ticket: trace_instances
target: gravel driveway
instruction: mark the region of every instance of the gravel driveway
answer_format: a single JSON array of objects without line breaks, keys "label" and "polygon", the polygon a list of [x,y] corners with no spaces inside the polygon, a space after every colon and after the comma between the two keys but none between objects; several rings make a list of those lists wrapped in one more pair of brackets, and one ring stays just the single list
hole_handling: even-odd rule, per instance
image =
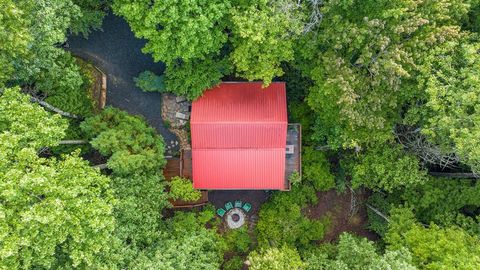
[{"label": "gravel driveway", "polygon": [[161,116],[161,95],[158,93],[146,93],[137,88],[134,83],[133,78],[146,69],[159,74],[164,73],[165,65],[162,63],[154,63],[152,56],[141,53],[141,49],[144,45],[146,41],[135,38],[128,25],[123,19],[112,14],[106,16],[102,26],[103,30],[92,32],[87,39],[80,36],[73,36],[68,39],[68,48],[73,54],[85,59],[89,60],[107,74],[108,78],[107,85],[107,104],[127,111],[132,114],[142,115],[164,138],[168,144],[177,138],[164,125]]}]

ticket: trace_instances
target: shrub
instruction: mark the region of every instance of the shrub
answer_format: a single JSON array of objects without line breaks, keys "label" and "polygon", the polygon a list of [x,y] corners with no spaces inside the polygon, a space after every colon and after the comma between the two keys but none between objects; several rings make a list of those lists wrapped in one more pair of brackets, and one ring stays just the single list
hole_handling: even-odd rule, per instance
[{"label": "shrub", "polygon": [[302,164],[303,168],[303,177],[304,181],[307,181],[312,184],[315,189],[324,191],[333,188],[335,185],[335,179],[330,170],[330,164],[323,152],[315,150],[310,147],[305,147],[302,156],[303,160]]},{"label": "shrub", "polygon": [[266,269],[273,270],[286,270],[284,269],[295,270],[302,269],[305,265],[302,260],[296,249],[284,246],[280,248],[273,247],[261,250],[260,252],[254,251],[249,255],[248,259],[250,263],[249,270],[262,270]]},{"label": "shrub", "polygon": [[326,227],[327,220],[311,220],[303,215],[302,208],[306,206],[308,202],[316,202],[317,197],[312,187],[308,186],[295,186],[289,193],[276,193],[271,200],[263,205],[259,213],[259,221],[256,228],[259,247],[265,247],[274,246],[278,247],[286,244],[290,246],[294,246],[300,248],[307,248],[311,245],[313,241],[320,240],[323,238]]},{"label": "shrub", "polygon": [[139,87],[142,91],[147,92],[162,92],[166,89],[164,81],[165,77],[164,75],[159,76],[154,73],[150,71],[145,71],[141,73],[140,72],[139,76],[134,78],[135,83],[137,87]]},{"label": "shrub", "polygon": [[412,186],[427,181],[426,172],[421,168],[417,158],[411,154],[405,152],[399,144],[390,145],[384,145],[370,148],[364,153],[352,160],[347,166],[351,171],[353,188],[364,186],[374,190],[384,190],[390,192],[397,188]]},{"label": "shrub", "polygon": [[107,107],[101,114],[88,118],[81,124],[81,128],[89,138],[92,138],[91,145],[103,155],[110,157],[107,163],[108,167],[117,175],[128,175],[138,173],[156,173],[165,165],[164,152],[164,142],[162,137],[157,134],[155,130],[146,123],[142,118],[130,115],[126,112],[112,107]]},{"label": "shrub", "polygon": [[194,189],[191,180],[176,176],[174,177],[173,177],[169,183],[170,187],[170,192],[169,192],[172,199],[176,200],[180,200],[189,202],[193,202],[199,200],[201,197],[201,192],[197,190]]},{"label": "shrub", "polygon": [[238,270],[243,268],[244,262],[242,258],[238,256],[233,256],[233,257],[226,261],[223,265],[223,270]]},{"label": "shrub", "polygon": [[227,245],[228,250],[242,254],[247,253],[249,250],[252,244],[252,240],[249,234],[248,233],[247,227],[243,227],[238,229],[228,231],[225,236],[225,240]]}]

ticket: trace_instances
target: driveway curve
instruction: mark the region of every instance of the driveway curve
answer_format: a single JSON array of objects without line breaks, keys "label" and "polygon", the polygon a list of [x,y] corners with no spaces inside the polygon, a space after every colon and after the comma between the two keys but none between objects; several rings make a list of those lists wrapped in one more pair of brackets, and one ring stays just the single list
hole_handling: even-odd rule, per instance
[{"label": "driveway curve", "polygon": [[129,26],[125,20],[112,14],[108,14],[105,18],[101,30],[93,32],[86,39],[80,36],[73,36],[68,39],[68,48],[73,54],[90,61],[104,72],[108,76],[107,87],[107,104],[127,111],[132,114],[141,115],[163,136],[167,144],[176,140],[176,136],[166,128],[161,117],[161,95],[158,93],[146,93],[137,88],[133,80],[140,72],[147,70],[153,71],[157,74],[162,74],[166,66],[162,63],[155,63],[150,55],[143,54],[141,51],[145,44],[145,40],[137,39],[131,31]]}]

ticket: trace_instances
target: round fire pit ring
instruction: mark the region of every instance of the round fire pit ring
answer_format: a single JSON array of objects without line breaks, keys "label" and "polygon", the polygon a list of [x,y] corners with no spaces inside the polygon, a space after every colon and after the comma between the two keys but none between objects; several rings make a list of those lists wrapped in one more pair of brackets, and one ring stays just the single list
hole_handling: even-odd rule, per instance
[{"label": "round fire pit ring", "polygon": [[242,209],[238,208],[232,208],[226,215],[226,220],[227,226],[231,229],[235,229],[239,228],[245,224],[246,215],[244,211]]}]

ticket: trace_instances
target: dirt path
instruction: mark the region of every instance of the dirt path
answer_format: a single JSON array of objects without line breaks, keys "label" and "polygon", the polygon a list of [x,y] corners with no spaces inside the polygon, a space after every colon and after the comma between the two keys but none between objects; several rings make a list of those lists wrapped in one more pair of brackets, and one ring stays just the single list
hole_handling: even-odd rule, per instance
[{"label": "dirt path", "polygon": [[342,232],[351,232],[357,235],[365,237],[371,240],[378,240],[378,235],[364,228],[367,222],[367,211],[363,202],[367,198],[366,194],[356,194],[355,199],[356,203],[352,215],[352,199],[350,191],[340,194],[333,190],[316,193],[319,200],[317,205],[311,206],[305,209],[305,213],[308,217],[317,219],[326,216],[330,216],[331,224],[322,242],[328,242],[335,241]]},{"label": "dirt path", "polygon": [[128,25],[122,18],[109,14],[105,19],[102,26],[103,30],[91,33],[87,40],[79,36],[70,37],[68,41],[69,49],[72,53],[90,61],[108,75],[107,88],[107,105],[111,105],[127,111],[133,114],[138,114],[144,116],[149,123],[164,137],[166,142],[169,143],[177,138],[164,126],[161,116],[161,97],[159,93],[145,93],[136,87],[132,78],[145,70],[150,70],[158,74],[163,74],[165,67],[163,63],[154,63],[151,56],[143,54],[141,50],[146,41],[135,38]]}]

